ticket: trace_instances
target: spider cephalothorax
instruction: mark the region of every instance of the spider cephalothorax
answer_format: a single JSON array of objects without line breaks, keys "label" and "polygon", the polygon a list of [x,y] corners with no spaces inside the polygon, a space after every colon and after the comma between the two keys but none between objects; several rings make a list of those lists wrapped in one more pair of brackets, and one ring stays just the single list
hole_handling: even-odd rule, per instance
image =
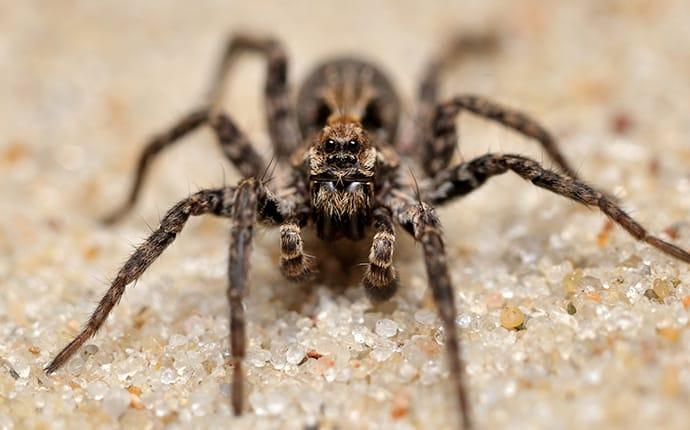
[{"label": "spider cephalothorax", "polygon": [[316,136],[308,152],[309,185],[313,220],[316,224],[318,236],[323,239],[332,240],[342,237],[357,240],[362,238],[370,221],[374,192],[375,166],[378,152],[370,143],[366,132],[355,118],[345,117],[337,117],[330,120],[328,125]]},{"label": "spider cephalothorax", "polygon": [[[511,171],[537,186],[599,210],[635,237],[678,259],[690,263],[688,252],[649,233],[606,195],[578,179],[559,150],[553,137],[532,118],[477,96],[462,95],[438,102],[439,77],[459,52],[491,50],[495,44],[494,38],[462,38],[427,68],[420,87],[414,133],[398,138],[399,102],[391,84],[380,70],[368,62],[348,58],[332,60],[316,68],[302,85],[294,108],[287,81],[287,55],[275,39],[239,36],[230,40],[211,90],[210,105],[194,111],[149,143],[140,159],[134,186],[125,205],[106,220],[114,222],[128,212],[136,201],[149,163],[158,153],[194,129],[206,124],[214,130],[225,156],[245,178],[237,185],[199,191],[176,204],[163,218],[160,225],[121,268],[82,331],[45,368],[49,374],[63,365],[102,325],[125,291],[176,238],[190,216],[209,214],[229,218],[232,222],[229,258],[228,289],[233,377],[232,402],[235,413],[241,414],[244,400],[242,363],[246,351],[244,304],[254,224],[280,227],[280,270],[291,281],[309,280],[315,260],[304,252],[301,229],[314,227],[321,240],[332,241],[341,238],[357,240],[372,239],[362,284],[367,294],[374,301],[390,299],[399,285],[393,261],[396,224],[421,245],[429,283],[445,332],[450,375],[465,428],[471,424],[457,334],[455,301],[440,223],[433,208],[473,192],[494,176]],[[227,69],[240,52],[260,52],[268,61],[266,85],[267,124],[278,166],[289,173],[287,184],[264,180],[268,164],[219,105]],[[537,140],[563,173],[548,170],[535,160],[513,154],[489,154],[453,165],[456,142],[455,118],[462,111],[474,113]],[[396,152],[405,154],[416,167],[420,180],[415,186],[404,180]]]}]

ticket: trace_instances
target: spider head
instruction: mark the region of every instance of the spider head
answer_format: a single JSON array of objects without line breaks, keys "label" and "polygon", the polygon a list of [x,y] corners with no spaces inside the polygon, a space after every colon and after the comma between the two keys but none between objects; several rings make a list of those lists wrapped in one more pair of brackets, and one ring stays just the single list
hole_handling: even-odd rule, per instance
[{"label": "spider head", "polygon": [[374,178],[377,150],[370,142],[366,132],[357,120],[339,120],[331,121],[316,135],[308,153],[309,182],[312,207],[318,234],[321,238],[333,240],[343,236],[356,240],[363,237],[365,228],[368,224],[373,196]]},{"label": "spider head", "polygon": [[376,149],[370,143],[366,132],[359,122],[350,120],[330,121],[316,136],[309,151],[309,172],[312,180],[323,180],[343,183],[354,182],[369,182],[373,180],[376,158]]}]

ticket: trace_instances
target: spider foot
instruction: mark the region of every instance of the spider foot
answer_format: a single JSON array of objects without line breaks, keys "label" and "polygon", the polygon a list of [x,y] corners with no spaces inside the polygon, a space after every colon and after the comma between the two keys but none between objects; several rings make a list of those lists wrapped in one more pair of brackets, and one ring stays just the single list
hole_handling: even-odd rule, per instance
[{"label": "spider foot", "polygon": [[380,302],[390,299],[396,292],[399,286],[397,272],[393,266],[383,267],[370,264],[366,271],[362,283],[366,293],[370,300],[374,302]]}]

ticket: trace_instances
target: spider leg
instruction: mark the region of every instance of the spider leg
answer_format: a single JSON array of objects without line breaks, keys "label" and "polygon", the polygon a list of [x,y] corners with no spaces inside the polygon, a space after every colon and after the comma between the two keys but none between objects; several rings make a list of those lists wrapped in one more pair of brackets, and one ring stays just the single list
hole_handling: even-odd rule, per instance
[{"label": "spider leg", "polygon": [[588,206],[596,206],[607,216],[626,230],[631,236],[652,246],[664,253],[686,262],[690,264],[690,253],[649,233],[645,228],[620,208],[612,198],[577,179],[546,169],[534,160],[517,155],[488,154],[439,173],[433,180],[430,188],[424,191],[425,200],[435,205],[446,203],[454,198],[468,194],[482,185],[490,177],[512,171],[537,186]]},{"label": "spider leg", "polygon": [[314,257],[304,254],[303,243],[300,227],[295,221],[290,221],[280,226],[280,247],[281,251],[280,264],[280,268],[283,275],[289,280],[299,282],[309,279],[313,273],[314,263]]},{"label": "spider leg", "polygon": [[457,395],[458,407],[462,417],[463,428],[468,429],[472,428],[467,390],[464,379],[464,367],[460,354],[460,346],[457,336],[455,320],[457,314],[454,299],[454,293],[448,268],[447,258],[440,223],[432,207],[424,203],[413,200],[408,196],[395,192],[388,193],[383,202],[392,212],[394,220],[409,233],[422,245],[428,281],[445,331],[445,342],[448,355],[448,361],[451,379]]},{"label": "spider leg", "polygon": [[191,132],[195,130],[205,122],[207,118],[207,109],[201,109],[193,111],[182,118],[172,127],[168,130],[160,134],[153,137],[147,144],[138,161],[134,182],[126,202],[121,206],[103,219],[106,224],[111,224],[117,222],[128,213],[135,204],[138,198],[148,168],[155,157],[164,149]]},{"label": "spider leg", "polygon": [[127,199],[123,205],[103,219],[105,223],[112,224],[123,218],[135,205],[140,193],[144,180],[153,161],[163,150],[175,143],[181,138],[208,122],[216,135],[225,156],[239,171],[244,177],[259,176],[265,164],[262,158],[255,150],[246,136],[239,130],[230,117],[223,113],[217,113],[211,116],[207,108],[194,111],[184,117],[168,130],[154,137],[146,146],[139,158],[135,175],[135,179]]},{"label": "spider leg", "polygon": [[380,301],[389,299],[397,291],[398,285],[397,271],[393,265],[393,257],[395,238],[395,232],[392,217],[390,211],[382,206],[373,211],[373,223],[375,232],[369,255],[369,264],[364,274],[362,283],[369,298],[375,301]]},{"label": "spider leg", "polygon": [[238,34],[229,39],[213,80],[208,94],[209,102],[213,110],[217,110],[221,102],[231,66],[242,53],[258,53],[264,56],[267,62],[267,71],[265,87],[266,119],[270,137],[276,154],[280,160],[289,157],[297,147],[301,139],[297,126],[295,112],[290,101],[290,90],[288,86],[288,59],[284,47],[276,40],[269,37],[257,37]]},{"label": "spider leg", "polygon": [[420,145],[420,142],[428,143],[433,135],[432,125],[443,76],[458,63],[471,56],[488,54],[492,54],[498,50],[499,41],[496,34],[490,33],[486,34],[459,34],[426,64],[417,93],[417,103],[414,121],[415,127],[409,139],[399,142],[399,149],[401,153],[408,155],[421,152],[421,164],[427,169],[436,159],[440,160],[434,164],[447,165],[455,150],[455,141],[446,147],[435,148],[430,145]]},{"label": "spider leg", "polygon": [[427,172],[430,176],[434,176],[449,165],[457,142],[455,121],[458,114],[464,110],[484,118],[495,121],[525,136],[537,140],[549,156],[567,176],[577,178],[576,172],[569,164],[560,150],[554,137],[542,126],[538,122],[522,112],[503,106],[483,97],[471,95],[460,95],[437,105],[432,119],[431,132],[425,146],[433,153],[435,158],[431,158],[424,164]]},{"label": "spider leg", "polygon": [[181,231],[189,217],[206,214],[227,215],[231,205],[234,188],[230,187],[218,189],[200,191],[181,201],[174,206],[167,212],[158,228],[135,251],[119,271],[108,290],[99,303],[81,332],[65,347],[58,354],[46,367],[45,371],[50,374],[54,372],[64,364],[81,346],[84,342],[93,336],[102,325],[111,311],[121,298],[127,285],[138,279],[144,272],[174,240]]},{"label": "spider leg", "polygon": [[258,154],[250,141],[235,124],[233,120],[226,114],[220,112],[212,114],[209,120],[210,125],[215,133],[225,156],[238,170],[245,177],[258,177],[266,166],[264,159]]},{"label": "spider leg", "polygon": [[249,268],[254,225],[256,221],[257,212],[258,182],[252,179],[248,179],[239,185],[234,198],[232,216],[233,224],[231,230],[231,239],[228,270],[229,282],[227,294],[230,307],[230,337],[233,371],[232,396],[232,404],[235,415],[240,415],[242,411],[243,397],[243,384],[244,376],[242,365],[246,350],[246,322],[243,304],[243,300],[246,295],[246,284]]},{"label": "spider leg", "polygon": [[[173,241],[182,230],[190,216],[210,214],[229,218],[233,211],[233,205],[237,192],[234,186],[209,190],[202,190],[179,202],[168,211],[157,229],[134,252],[120,270],[83,329],[45,368],[47,373],[53,373],[59,368],[80,348],[82,344],[96,333],[124,293],[126,286],[137,280]],[[275,225],[283,222],[284,216],[281,209],[281,202],[262,185],[256,185],[258,198],[258,217],[262,222]]]}]

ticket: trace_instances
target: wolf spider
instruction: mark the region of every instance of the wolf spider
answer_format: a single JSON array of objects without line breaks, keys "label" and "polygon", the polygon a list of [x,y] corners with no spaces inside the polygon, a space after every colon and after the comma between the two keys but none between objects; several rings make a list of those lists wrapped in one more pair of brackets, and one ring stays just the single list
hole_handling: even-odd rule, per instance
[{"label": "wolf spider", "polygon": [[[321,64],[305,79],[293,106],[288,81],[288,59],[282,45],[274,39],[240,35],[230,39],[212,84],[208,104],[184,116],[178,123],[149,142],[139,160],[134,183],[126,203],[106,220],[111,223],[121,219],[135,204],[149,165],[160,152],[201,126],[208,125],[213,130],[225,156],[245,178],[238,185],[198,191],[173,206],[163,218],[158,228],[137,248],[118,273],[83,329],[46,367],[48,374],[57,371],[102,325],[129,285],[136,280],[180,233],[189,217],[210,214],[231,219],[228,283],[231,359],[233,369],[232,404],[235,415],[243,410],[243,364],[246,342],[244,302],[255,223],[280,227],[280,270],[291,281],[306,281],[314,274],[315,259],[304,252],[301,229],[314,226],[318,237],[326,242],[341,239],[356,241],[371,237],[371,245],[362,285],[371,301],[388,300],[398,289],[398,276],[392,260],[397,225],[421,244],[430,288],[445,330],[449,370],[464,428],[472,427],[455,322],[456,310],[442,231],[435,208],[475,191],[490,178],[510,171],[537,186],[587,206],[596,207],[634,237],[676,258],[690,263],[690,253],[651,234],[619,207],[613,199],[579,179],[559,150],[552,135],[531,117],[479,96],[460,95],[438,102],[439,79],[460,53],[490,51],[496,43],[493,37],[460,38],[427,66],[419,91],[414,131],[406,137],[397,137],[401,105],[390,81],[376,66],[358,59],[340,58]],[[219,107],[228,70],[242,54],[251,52],[262,54],[267,64],[265,89],[266,119],[280,181],[265,181],[267,163],[227,113]],[[456,118],[465,111],[498,123],[538,142],[563,173],[549,170],[536,161],[520,155],[491,153],[451,166],[456,147]],[[402,168],[400,154],[418,163],[422,173],[419,183],[410,184],[407,170]]]}]

